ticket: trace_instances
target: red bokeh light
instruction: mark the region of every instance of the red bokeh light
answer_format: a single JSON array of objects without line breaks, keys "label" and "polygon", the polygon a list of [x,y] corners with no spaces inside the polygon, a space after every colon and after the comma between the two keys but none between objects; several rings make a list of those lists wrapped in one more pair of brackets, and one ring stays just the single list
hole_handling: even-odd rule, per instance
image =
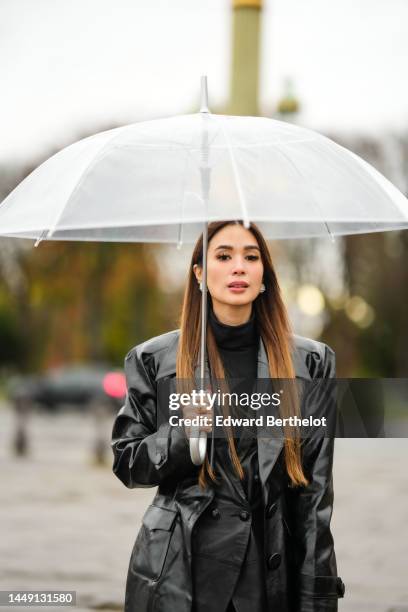
[{"label": "red bokeh light", "polygon": [[126,379],[124,374],[119,372],[111,372],[106,374],[103,380],[103,388],[106,394],[112,397],[120,398],[126,396]]}]

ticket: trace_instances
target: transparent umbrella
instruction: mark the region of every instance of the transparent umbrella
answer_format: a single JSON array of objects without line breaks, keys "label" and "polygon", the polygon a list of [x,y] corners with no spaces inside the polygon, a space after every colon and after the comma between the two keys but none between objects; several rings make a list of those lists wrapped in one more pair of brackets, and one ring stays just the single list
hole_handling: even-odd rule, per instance
[{"label": "transparent umbrella", "polygon": [[[276,239],[331,236],[403,229],[408,227],[408,200],[393,184],[360,157],[317,132],[268,118],[213,115],[208,110],[206,77],[201,78],[201,108],[199,113],[137,123],[98,133],[68,146],[43,163],[19,184],[0,205],[0,235],[34,239],[36,247],[41,240],[68,240],[184,243],[195,241],[202,231],[204,239],[200,376],[204,380],[207,293],[206,278],[207,222],[241,218],[247,227],[250,221],[256,222],[267,238]],[[190,439],[191,458],[197,465],[203,462],[206,450],[206,435],[202,431],[199,437]]]}]

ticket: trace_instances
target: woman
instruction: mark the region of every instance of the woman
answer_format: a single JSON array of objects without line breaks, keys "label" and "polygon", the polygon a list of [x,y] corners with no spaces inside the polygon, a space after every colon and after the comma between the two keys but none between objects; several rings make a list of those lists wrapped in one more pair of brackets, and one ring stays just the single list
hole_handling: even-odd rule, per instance
[{"label": "woman", "polygon": [[[333,499],[332,471],[333,438],[312,435],[302,440],[295,427],[284,437],[268,436],[247,428],[238,440],[229,429],[226,439],[210,437],[211,460],[198,467],[191,462],[186,428],[165,422],[156,426],[160,400],[159,385],[168,379],[192,380],[198,373],[201,306],[202,236],[194,248],[182,309],[180,329],[161,335],[133,348],[125,358],[128,393],[126,402],[116,417],[112,431],[113,471],[128,488],[158,486],[156,496],[146,512],[131,555],[126,586],[125,612],[161,611],[195,612],[249,612],[336,612],[338,598],[344,595],[344,586],[337,574],[335,553],[330,527]],[[285,309],[267,245],[258,228],[252,223],[248,230],[239,222],[214,222],[208,228],[207,276],[209,316],[207,338],[208,370],[212,378],[226,381],[228,388],[252,391],[256,379],[299,379],[307,381],[335,376],[335,355],[327,345],[291,334]],[[322,394],[318,402],[298,401],[293,391],[285,405],[286,414],[306,416],[313,402],[313,416],[323,416],[334,407],[329,394]],[[185,406],[184,414],[209,414],[207,406]],[[211,419],[201,427],[214,432]]]}]

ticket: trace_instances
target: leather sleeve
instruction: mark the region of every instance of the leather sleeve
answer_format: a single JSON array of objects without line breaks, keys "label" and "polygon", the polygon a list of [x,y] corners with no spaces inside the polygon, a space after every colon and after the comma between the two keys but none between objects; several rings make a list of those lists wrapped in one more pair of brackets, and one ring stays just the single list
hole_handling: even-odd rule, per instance
[{"label": "leather sleeve", "polygon": [[175,484],[196,469],[190,458],[189,443],[183,427],[171,427],[168,421],[156,428],[157,395],[154,373],[148,368],[143,359],[143,354],[140,345],[130,351],[125,358],[125,369],[127,392],[125,403],[118,413],[113,424],[111,446],[114,455],[113,472],[128,488],[156,486],[162,484]]},{"label": "leather sleeve", "polygon": [[[298,572],[297,577],[297,612],[338,612],[338,598],[344,596],[344,585],[337,573],[336,559],[330,525],[333,507],[333,478],[332,473],[335,425],[325,434],[318,428],[312,428],[302,444],[302,458],[305,474],[309,481],[309,486],[294,488],[292,494],[292,509],[294,521],[294,531]],[[316,372],[316,378],[327,380],[314,380],[305,395],[304,408],[304,416],[312,415],[318,418],[329,415],[329,411],[336,411],[335,386],[326,379],[335,378],[335,355],[331,348],[323,344],[322,354],[314,356],[319,363]],[[330,418],[328,422],[335,423],[335,418]]]}]

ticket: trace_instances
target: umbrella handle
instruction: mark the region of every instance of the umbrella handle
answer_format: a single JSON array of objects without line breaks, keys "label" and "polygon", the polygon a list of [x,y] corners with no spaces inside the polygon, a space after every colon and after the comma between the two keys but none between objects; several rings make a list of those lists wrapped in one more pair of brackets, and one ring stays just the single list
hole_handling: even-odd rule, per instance
[{"label": "umbrella handle", "polygon": [[200,431],[199,438],[195,437],[191,438],[189,443],[190,447],[190,455],[192,462],[196,465],[202,465],[204,461],[206,455],[207,443],[207,435],[205,431]]},{"label": "umbrella handle", "polygon": [[[205,367],[206,331],[207,321],[207,252],[208,234],[207,221],[204,221],[203,228],[203,276],[201,306],[202,312],[201,322],[200,371],[202,388],[204,389]],[[207,216],[208,201],[210,185],[210,170],[208,166],[208,136],[206,128],[202,135],[202,165],[200,169],[203,200],[205,204],[205,212]],[[207,435],[205,431],[200,431],[197,438],[198,428],[196,428],[194,437],[190,437],[189,443],[191,460],[196,465],[202,465],[205,459],[207,448]],[[208,100],[207,78],[205,75],[201,77],[201,100],[200,111],[203,117],[209,113]]]},{"label": "umbrella handle", "polygon": [[[203,223],[203,249],[202,274],[201,321],[200,363],[200,369],[201,389],[205,389],[205,374],[207,317],[207,258],[208,236],[208,231],[207,222]],[[196,465],[202,465],[205,459],[207,447],[207,435],[205,431],[200,431],[197,438],[198,428],[196,428],[192,438],[190,436],[190,454],[192,462]],[[208,196],[206,193],[204,199],[206,205]],[[205,183],[205,178],[203,182]]]}]

